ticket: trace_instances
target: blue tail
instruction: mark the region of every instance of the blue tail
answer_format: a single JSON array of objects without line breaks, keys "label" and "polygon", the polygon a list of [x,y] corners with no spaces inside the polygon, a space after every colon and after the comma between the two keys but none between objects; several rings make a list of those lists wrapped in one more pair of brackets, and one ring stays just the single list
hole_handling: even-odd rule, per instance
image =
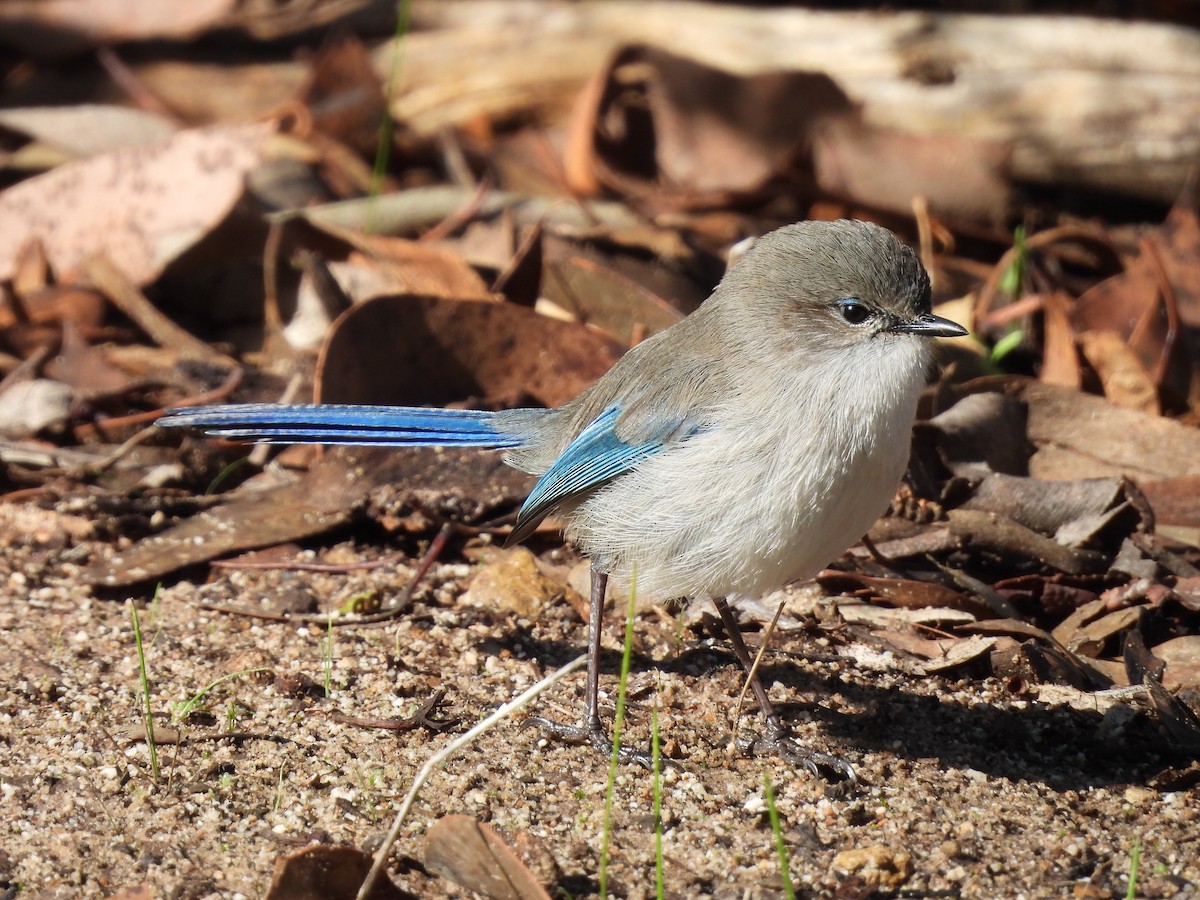
[{"label": "blue tail", "polygon": [[212,436],[274,444],[330,444],[376,446],[455,446],[505,449],[519,447],[525,441],[521,436],[499,430],[494,412],[411,407],[348,405],[328,405],[235,404],[171,409],[156,423],[161,426],[194,428]]}]

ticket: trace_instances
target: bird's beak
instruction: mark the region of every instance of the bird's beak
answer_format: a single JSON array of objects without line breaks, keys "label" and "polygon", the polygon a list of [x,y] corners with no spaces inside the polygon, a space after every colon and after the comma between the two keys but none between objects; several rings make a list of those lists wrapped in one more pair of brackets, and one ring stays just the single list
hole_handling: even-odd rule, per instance
[{"label": "bird's beak", "polygon": [[951,338],[967,335],[969,331],[956,323],[930,313],[924,313],[909,321],[901,322],[891,326],[888,330],[893,332],[917,334],[922,336]]}]

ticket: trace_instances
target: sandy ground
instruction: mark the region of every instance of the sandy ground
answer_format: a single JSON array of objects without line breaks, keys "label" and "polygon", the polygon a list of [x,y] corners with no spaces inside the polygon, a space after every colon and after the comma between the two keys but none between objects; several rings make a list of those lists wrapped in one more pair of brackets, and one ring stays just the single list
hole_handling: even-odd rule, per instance
[{"label": "sandy ground", "polygon": [[[3,689],[0,693],[0,897],[103,897],[142,886],[154,898],[259,897],[267,890],[276,858],[313,841],[375,848],[419,765],[449,738],[423,729],[383,732],[337,721],[334,716],[405,717],[439,688],[455,734],[583,650],[585,627],[571,606],[559,600],[525,615],[463,604],[459,597],[473,570],[453,553],[433,570],[408,614],[390,623],[333,629],[328,667],[321,622],[296,625],[204,610],[201,604],[324,611],[360,594],[391,602],[412,574],[406,564],[344,574],[212,570],[152,591],[100,594],[80,585],[81,566],[111,547],[10,529],[0,560]],[[739,669],[726,643],[653,610],[638,616],[630,689],[629,741],[649,745],[651,707],[660,705],[663,745],[675,764],[664,774],[663,837],[667,897],[783,897],[780,868],[762,797],[764,773],[774,783],[792,877],[800,897],[865,897],[874,883],[912,897],[1125,897],[1134,847],[1141,847],[1137,897],[1200,896],[1200,795],[1184,759],[1165,757],[1156,724],[1122,706],[1106,713],[1051,706],[967,670],[950,677],[914,676],[856,652],[846,630],[815,625],[783,635],[768,658],[766,681],[801,738],[853,762],[862,784],[841,790],[772,759],[728,753],[731,707],[740,688]],[[470,895],[422,866],[424,833],[440,816],[465,812],[531,847],[557,876],[552,895],[582,897],[596,895],[608,761],[592,749],[551,744],[514,722],[494,730],[436,772],[410,816],[393,856],[392,875],[398,886],[420,898]],[[642,768],[625,765],[617,776],[609,885],[617,896],[654,897],[652,779]],[[139,677],[128,598],[138,602],[159,740],[159,778],[152,775],[139,705]],[[579,714],[581,672],[538,701],[537,712],[568,720]],[[197,713],[173,723],[176,706],[231,673],[204,696]],[[607,670],[617,671],[619,626],[613,617]],[[346,554],[372,558],[397,549],[347,545]],[[791,611],[802,613],[806,594],[798,591]]]}]

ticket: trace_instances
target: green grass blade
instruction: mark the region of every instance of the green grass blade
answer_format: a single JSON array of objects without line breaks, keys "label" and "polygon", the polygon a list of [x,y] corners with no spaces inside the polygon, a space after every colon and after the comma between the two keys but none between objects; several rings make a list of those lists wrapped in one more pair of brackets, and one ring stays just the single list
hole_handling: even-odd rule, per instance
[{"label": "green grass blade", "polygon": [[661,750],[659,724],[659,709],[657,701],[652,711],[652,742],[653,816],[655,824],[655,879],[657,900],[664,900],[665,889],[664,870],[662,805],[662,781]]},{"label": "green grass blade", "polygon": [[606,791],[599,873],[599,897],[604,900],[608,897],[608,869],[616,775],[618,770],[626,697],[628,676],[631,666],[636,590],[636,569],[633,576],[626,613],[624,643],[613,732],[613,740]]},{"label": "green grass blade", "polygon": [[[136,605],[131,599],[129,604],[138,660],[143,708],[144,725],[149,751],[149,756],[153,780],[157,783],[160,777],[159,764],[154,734],[154,727],[145,654],[141,630]],[[160,585],[156,590],[156,595],[161,589]]]},{"label": "green grass blade", "polygon": [[1129,876],[1129,882],[1126,894],[1126,900],[1135,900],[1137,893],[1137,882],[1139,873],[1142,845],[1140,839],[1135,841],[1131,853]]},{"label": "green grass blade", "polygon": [[787,849],[783,837],[772,784],[769,774],[764,771],[764,797],[767,807],[780,865],[780,874],[783,890],[787,900],[795,900],[795,892],[789,869]]},{"label": "green grass blade", "polygon": [[[390,69],[385,91],[385,106],[380,124],[369,192],[369,196],[372,200],[380,195],[389,164],[393,140],[394,126],[391,110],[402,60],[402,42],[409,29],[410,21],[410,0],[399,0],[397,7],[397,18]],[[373,202],[368,210],[365,226],[366,233],[373,233],[375,229],[375,205]]]}]

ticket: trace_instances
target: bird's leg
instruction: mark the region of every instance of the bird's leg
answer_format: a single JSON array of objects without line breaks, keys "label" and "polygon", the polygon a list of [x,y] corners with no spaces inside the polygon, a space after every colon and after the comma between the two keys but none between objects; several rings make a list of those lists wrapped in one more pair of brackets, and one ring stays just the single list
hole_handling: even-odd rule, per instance
[{"label": "bird's leg", "polygon": [[[804,749],[782,722],[770,701],[758,673],[754,672],[751,676],[750,686],[765,719],[767,728],[767,737],[756,743],[766,749],[774,752],[790,762],[803,766],[819,778],[825,770],[847,781],[856,781],[854,769],[845,761],[832,755]],[[713,601],[736,655],[747,673],[751,673],[753,662],[749,654],[736,619],[726,599],[722,597]]]},{"label": "bird's leg", "polygon": [[[583,723],[578,726],[567,725],[541,717],[531,717],[525,721],[524,726],[536,726],[552,736],[574,743],[590,743],[604,754],[612,751],[612,738],[603,727],[599,712],[599,692],[602,621],[608,576],[594,567],[591,570],[591,590],[588,627],[588,665],[585,698],[585,710]],[[623,762],[635,762],[648,768],[652,766],[651,754],[622,746],[618,750],[618,758]]]}]

